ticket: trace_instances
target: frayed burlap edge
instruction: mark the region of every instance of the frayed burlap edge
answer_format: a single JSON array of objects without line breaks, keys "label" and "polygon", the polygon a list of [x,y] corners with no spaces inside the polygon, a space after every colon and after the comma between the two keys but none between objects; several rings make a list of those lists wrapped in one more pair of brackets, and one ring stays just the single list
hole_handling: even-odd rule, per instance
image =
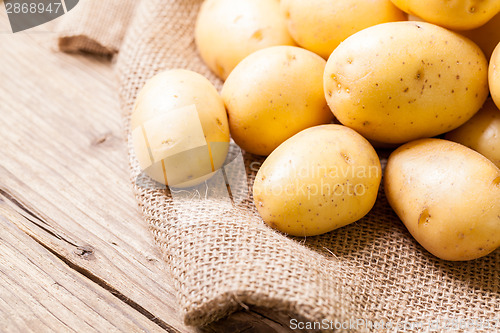
[{"label": "frayed burlap edge", "polygon": [[65,52],[86,52],[101,55],[112,55],[118,52],[124,36],[132,18],[136,6],[140,0],[81,0],[77,6],[67,13],[65,18],[58,27],[59,36],[58,41],[59,49]]}]

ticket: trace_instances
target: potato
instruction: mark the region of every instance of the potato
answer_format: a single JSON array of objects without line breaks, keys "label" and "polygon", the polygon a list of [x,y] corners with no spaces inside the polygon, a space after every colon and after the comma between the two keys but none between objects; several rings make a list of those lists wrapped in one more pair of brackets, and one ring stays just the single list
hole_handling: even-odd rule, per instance
[{"label": "potato", "polygon": [[500,108],[500,42],[496,47],[491,57],[489,67],[489,86],[492,98],[496,105]]},{"label": "potato", "polygon": [[221,167],[227,155],[229,142],[229,130],[227,118],[223,102],[214,86],[205,78],[199,74],[191,71],[177,69],[159,73],[150,79],[141,90],[138,95],[131,118],[131,122],[133,146],[142,170],[156,181],[167,185],[179,187],[193,186],[209,178],[212,172]]},{"label": "potato", "polygon": [[474,42],[481,48],[485,55],[488,60],[491,56],[493,51],[497,44],[500,43],[500,12],[485,24],[478,28],[472,30],[460,31],[458,32],[460,33]]},{"label": "potato", "polygon": [[390,0],[402,10],[408,13],[419,17],[428,22],[436,24],[450,29],[463,30],[476,29],[487,22],[500,11],[500,1],[496,0],[482,0],[478,1],[464,0],[445,1],[441,0]]},{"label": "potato", "polygon": [[438,135],[462,125],[480,109],[488,95],[487,70],[487,61],[479,48],[465,37],[434,25],[422,22],[391,22],[368,28],[349,37],[331,54],[325,69],[324,84],[327,101],[332,111],[341,123],[354,129],[368,139],[385,143],[402,143],[416,139]]},{"label": "potato", "polygon": [[457,142],[477,151],[489,159],[498,167],[500,167],[500,111],[495,105],[491,99],[489,99],[478,113],[462,126],[446,134],[445,138],[449,140]]},{"label": "potato", "polygon": [[490,161],[478,153],[460,144],[440,139],[422,139],[405,144],[392,153],[388,161],[384,177],[385,193],[390,204],[415,239],[427,250],[441,259],[456,261],[475,259],[487,255],[500,246],[500,170]]},{"label": "potato", "polygon": [[266,159],[257,173],[253,188],[254,201],[258,211],[266,223],[279,231],[296,236],[310,236],[324,233],[346,225],[360,219],[368,213],[375,203],[381,179],[381,167],[377,154],[368,141],[354,131],[342,125],[330,124],[308,128],[295,135],[283,143]]},{"label": "potato", "polygon": [[291,35],[299,45],[327,59],[333,50],[346,38],[356,32],[368,27],[381,23],[393,21],[402,21],[406,20],[406,15],[388,0],[376,0],[372,1],[354,0],[312,0],[308,1],[298,0],[281,0],[281,7],[287,18],[288,29]]},{"label": "potato", "polygon": [[287,30],[284,16],[280,13],[279,0],[206,0],[202,5],[196,21],[195,32],[195,41],[202,58],[211,70],[222,79],[226,79],[234,67],[245,57],[257,50],[276,45],[296,45]]},{"label": "potato", "polygon": [[292,46],[276,46],[255,52],[243,60],[233,71],[227,79],[221,93],[229,115],[229,123],[231,134],[235,142],[243,149],[251,153],[261,155],[268,155],[279,145],[288,138],[302,130],[309,127],[330,122],[333,117],[326,104],[323,89],[322,80],[325,64],[325,60],[310,51]]}]

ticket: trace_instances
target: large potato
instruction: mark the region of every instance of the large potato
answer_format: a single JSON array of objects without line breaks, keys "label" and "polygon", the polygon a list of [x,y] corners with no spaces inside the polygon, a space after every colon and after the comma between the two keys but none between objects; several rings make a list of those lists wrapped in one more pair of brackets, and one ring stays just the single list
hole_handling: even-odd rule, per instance
[{"label": "large potato", "polygon": [[202,5],[195,25],[195,40],[201,56],[210,69],[221,78],[225,79],[236,65],[245,57],[257,50],[276,45],[296,45],[289,34],[286,26],[285,19],[279,8],[279,0],[206,0]]},{"label": "large potato", "polygon": [[195,185],[210,177],[211,173],[221,167],[228,153],[229,133],[227,117],[222,99],[213,85],[205,78],[197,73],[185,70],[170,70],[158,74],[149,80],[141,90],[138,95],[131,118],[133,146],[141,168],[153,179],[166,185],[182,187]]},{"label": "large potato", "polygon": [[489,99],[478,113],[462,126],[446,134],[445,138],[449,140],[457,142],[477,151],[489,159],[498,167],[500,167],[500,111],[495,105],[491,99]]},{"label": "large potato", "polygon": [[439,258],[456,261],[475,259],[490,253],[500,246],[500,170],[490,161],[478,153],[460,144],[444,140],[434,139],[423,139],[405,144],[392,153],[387,163],[384,179],[385,190],[388,201],[414,238],[426,249]]},{"label": "large potato", "polygon": [[476,28],[486,23],[500,11],[500,1],[496,0],[455,0],[451,1],[447,0],[391,0],[394,4],[407,13],[420,17],[426,21],[432,23],[451,29],[462,30],[467,30]]},{"label": "large potato", "polygon": [[434,136],[456,128],[467,121],[480,109],[488,95],[487,62],[481,50],[467,38],[434,25],[422,22],[391,22],[368,28],[357,33],[346,39],[331,55],[326,65],[324,80],[326,98],[331,109],[341,123],[354,129],[369,139],[386,143],[403,143],[414,139]]},{"label": "large potato", "polygon": [[275,46],[254,53],[246,58],[235,68],[226,81],[222,90],[222,97],[228,110],[230,131],[235,142],[243,149],[251,153],[262,155],[268,155],[279,145],[288,138],[302,130],[309,127],[330,122],[333,117],[326,104],[323,89],[322,80],[325,64],[325,60],[310,51],[292,46]]},{"label": "large potato", "polygon": [[310,236],[325,233],[358,220],[368,213],[375,203],[381,178],[381,166],[376,152],[366,139],[345,126],[332,124],[314,127],[304,130],[290,138],[277,148],[265,161],[257,173],[253,189],[254,201],[258,211],[267,224],[287,234],[298,236]]},{"label": "large potato", "polygon": [[385,22],[406,20],[406,15],[388,0],[376,0],[372,1],[354,0],[312,0],[308,1],[298,0],[281,0],[281,7],[287,18],[288,29],[291,35],[298,44],[303,47],[318,54],[324,58],[328,58],[333,50],[346,38],[354,33],[370,26]]},{"label": "large potato", "polygon": [[491,95],[496,105],[500,108],[500,42],[495,49],[491,57],[489,67],[489,86],[491,93]]}]

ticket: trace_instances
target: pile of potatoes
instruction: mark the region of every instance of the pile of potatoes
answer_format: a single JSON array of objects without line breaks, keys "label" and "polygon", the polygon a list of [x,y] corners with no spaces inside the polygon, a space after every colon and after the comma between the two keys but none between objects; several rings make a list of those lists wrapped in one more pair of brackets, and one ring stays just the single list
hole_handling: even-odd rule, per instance
[{"label": "pile of potatoes", "polygon": [[[376,201],[382,178],[388,202],[416,240],[433,255],[446,260],[470,260],[489,254],[500,246],[500,1],[384,0],[206,0],[201,7],[195,27],[195,40],[201,57],[210,69],[225,82],[220,95],[210,82],[197,73],[179,69],[163,72],[149,80],[139,94],[132,117],[133,143],[141,168],[156,181],[175,187],[189,187],[205,181],[220,168],[227,154],[230,137],[246,152],[267,157],[257,173],[253,188],[254,204],[267,225],[289,235],[310,236],[325,233],[359,220],[371,210]],[[376,149],[392,149],[384,174]]]}]

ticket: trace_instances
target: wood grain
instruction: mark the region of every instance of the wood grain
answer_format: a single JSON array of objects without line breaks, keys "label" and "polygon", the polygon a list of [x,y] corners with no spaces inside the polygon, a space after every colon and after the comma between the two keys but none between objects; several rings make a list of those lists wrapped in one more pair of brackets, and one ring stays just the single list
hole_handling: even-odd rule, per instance
[{"label": "wood grain", "polygon": [[140,214],[130,185],[122,119],[118,105],[114,75],[109,59],[63,54],[55,50],[54,35],[51,31],[56,21],[23,33],[10,34],[4,12],[0,9],[0,130],[2,142],[0,146],[0,331],[5,332],[72,332],[156,331],[187,332],[288,332],[287,319],[256,309],[241,312],[201,329],[186,327],[178,315],[173,283]]},{"label": "wood grain", "polygon": [[0,216],[0,239],[2,243],[0,247],[0,332],[46,332],[50,331],[63,332],[116,332],[120,331],[137,332],[156,332],[161,330],[155,323],[112,295],[106,290],[73,270],[20,230],[12,223]]}]

